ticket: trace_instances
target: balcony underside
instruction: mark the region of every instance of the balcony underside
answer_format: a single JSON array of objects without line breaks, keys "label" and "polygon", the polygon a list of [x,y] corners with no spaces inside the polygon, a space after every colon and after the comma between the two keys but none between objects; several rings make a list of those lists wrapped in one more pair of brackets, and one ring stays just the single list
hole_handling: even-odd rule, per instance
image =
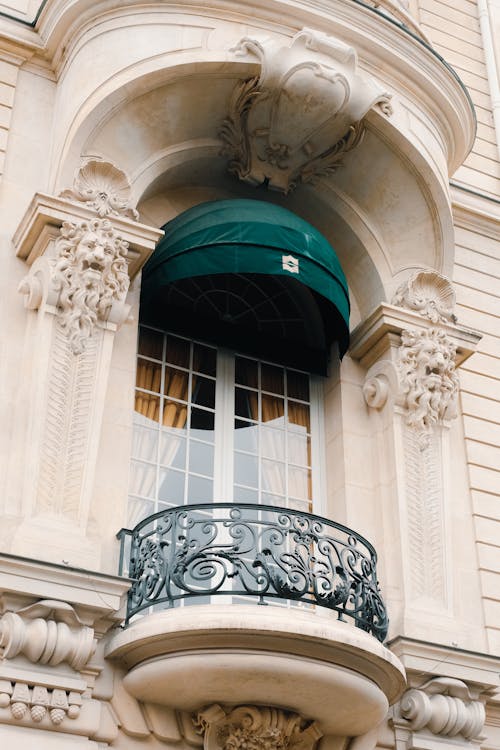
[{"label": "balcony underside", "polygon": [[129,668],[124,683],[128,691],[139,700],[156,703],[180,710],[195,711],[212,703],[231,705],[252,704],[276,706],[295,711],[308,719],[317,721],[322,732],[327,735],[353,736],[363,734],[378,724],[405,687],[404,671],[398,660],[372,636],[337,619],[334,614],[271,606],[217,605],[187,606],[142,617],[114,637],[108,647],[106,656]]}]

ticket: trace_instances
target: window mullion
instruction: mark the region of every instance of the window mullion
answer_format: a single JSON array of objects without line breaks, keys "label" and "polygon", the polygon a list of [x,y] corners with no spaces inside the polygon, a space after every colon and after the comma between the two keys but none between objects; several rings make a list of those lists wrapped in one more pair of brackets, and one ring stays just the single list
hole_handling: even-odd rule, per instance
[{"label": "window mullion", "polygon": [[234,459],[233,455],[234,443],[234,393],[235,365],[234,356],[221,348],[217,355],[217,371],[215,405],[215,426],[214,483],[214,501],[233,502],[233,489]]}]

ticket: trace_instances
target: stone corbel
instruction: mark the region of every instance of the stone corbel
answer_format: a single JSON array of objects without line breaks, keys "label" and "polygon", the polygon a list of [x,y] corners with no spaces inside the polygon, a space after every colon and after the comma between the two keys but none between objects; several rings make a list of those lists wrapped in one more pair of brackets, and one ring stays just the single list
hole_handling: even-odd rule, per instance
[{"label": "stone corbel", "polygon": [[63,602],[48,600],[44,600],[14,612],[7,612],[0,618],[0,653],[3,659],[11,659],[23,653],[32,663],[47,664],[54,667],[65,661],[77,671],[82,669],[95,651],[96,642],[93,629],[81,623],[73,607]]},{"label": "stone corbel", "polygon": [[356,51],[342,41],[309,29],[303,29],[293,37],[288,45],[245,37],[230,51],[239,56],[248,55],[258,58],[261,65],[260,76],[237,83],[232,96],[228,116],[222,124],[220,134],[224,144],[224,154],[229,157],[229,171],[245,182],[254,185],[267,184],[270,188],[287,193],[299,183],[314,183],[318,178],[332,174],[341,166],[342,157],[360,142],[364,133],[364,117],[375,106],[388,116],[392,113],[390,96],[373,80],[358,72]]},{"label": "stone corbel", "polygon": [[323,735],[315,723],[304,720],[300,715],[277,708],[258,706],[239,706],[228,711],[216,704],[198,713],[193,719],[195,727],[203,738],[204,750],[312,750]]},{"label": "stone corbel", "polygon": [[476,741],[480,740],[485,720],[485,708],[478,695],[473,693],[467,685],[458,679],[439,677],[430,680],[420,687],[408,690],[394,709],[394,726],[407,731],[407,747],[419,747],[419,742],[413,735],[421,732],[439,737],[443,742],[447,738],[453,738],[453,747],[457,742]]}]

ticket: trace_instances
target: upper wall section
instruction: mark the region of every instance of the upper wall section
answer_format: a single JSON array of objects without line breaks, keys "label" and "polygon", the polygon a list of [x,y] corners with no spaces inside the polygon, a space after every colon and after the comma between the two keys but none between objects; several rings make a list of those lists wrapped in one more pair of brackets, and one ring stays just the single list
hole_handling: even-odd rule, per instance
[{"label": "upper wall section", "polygon": [[[384,107],[371,106],[361,112],[364,135],[343,156],[341,166],[319,176],[314,182],[299,185],[285,204],[319,228],[336,248],[363,315],[389,295],[409,269],[431,267],[449,276],[453,260],[453,229],[448,190],[448,178],[470,152],[476,125],[469,97],[454,73],[421,37],[379,11],[354,0],[264,0],[243,3],[230,0],[215,0],[208,6],[188,2],[140,4],[133,0],[46,0],[33,29],[13,22],[0,22],[32,49],[33,58],[53,67],[56,85],[50,141],[40,159],[47,159],[47,183],[39,189],[55,194],[70,186],[82,159],[91,156],[113,161],[130,176],[133,194],[140,208],[166,188],[177,191],[190,187],[213,187],[222,194],[242,193],[237,177],[227,177],[221,125],[228,118],[236,86],[263,75],[270,58],[255,51],[272,48],[279,63],[281,49],[288,51],[302,28],[332,40],[324,44],[338,48],[334,65],[352,64],[356,79],[383,96]],[[306,96],[295,107],[304,121],[310,103]],[[304,40],[304,54],[323,53]],[[172,216],[159,215],[153,219],[160,224]],[[268,200],[282,200],[269,190]],[[240,43],[251,38],[252,45]]]}]

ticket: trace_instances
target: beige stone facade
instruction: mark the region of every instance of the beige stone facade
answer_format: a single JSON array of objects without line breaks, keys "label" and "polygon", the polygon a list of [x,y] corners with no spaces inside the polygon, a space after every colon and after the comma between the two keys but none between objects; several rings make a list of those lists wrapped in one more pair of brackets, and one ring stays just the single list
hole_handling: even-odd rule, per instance
[{"label": "beige stone facade", "polygon": [[[500,5],[497,0],[213,0],[209,3],[119,0],[14,0],[0,3],[0,316],[0,415],[0,741],[7,747],[32,748],[262,750],[405,750],[500,749]],[[189,333],[197,346],[217,347],[217,375],[205,375],[191,352],[189,394],[204,382],[214,389],[215,432],[226,437],[215,445],[213,509],[191,517],[176,538],[170,527],[174,509],[133,537],[123,530],[169,505],[158,491],[154,505],[145,490],[131,515],[138,428],[151,429],[134,400],[135,383],[152,405],[187,401],[165,385],[166,355],[140,360],[163,379],[155,390],[136,377],[138,328],[146,322],[142,270],[165,236],[164,225],[200,203],[250,199],[287,210],[319,231],[335,251],[351,293],[350,345],[341,362],[334,342],[326,376],[311,378],[310,400],[283,391],[289,415],[287,451],[299,434],[312,447],[302,468],[286,457],[287,487],[300,475],[308,505],[288,499],[282,514],[258,508],[247,520],[232,509],[233,459],[234,356],[216,334],[206,343],[201,313]],[[301,301],[299,262],[290,250],[280,272],[289,272]],[[270,428],[262,406],[257,419],[249,395],[246,427]],[[176,469],[172,449],[151,468],[156,478]],[[259,465],[259,482],[278,497],[276,472],[263,478],[267,453]],[[187,450],[213,450],[199,429]],[[275,524],[266,546],[255,530],[267,525],[269,511]],[[149,606],[172,591],[182,592],[174,606]],[[293,404],[309,414],[313,428],[291,415]],[[277,418],[267,448],[278,454]],[[191,528],[212,539],[204,553]],[[310,301],[304,328],[317,331]],[[243,550],[247,533],[254,539],[252,553]],[[259,403],[271,396],[259,385]]]}]

